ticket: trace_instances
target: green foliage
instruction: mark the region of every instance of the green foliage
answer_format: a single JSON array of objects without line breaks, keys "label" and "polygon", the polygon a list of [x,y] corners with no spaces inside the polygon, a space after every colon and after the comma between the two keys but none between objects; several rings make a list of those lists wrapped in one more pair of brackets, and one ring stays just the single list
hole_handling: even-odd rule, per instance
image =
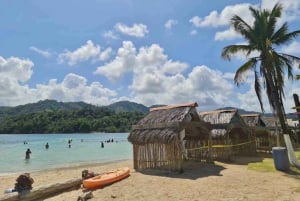
[{"label": "green foliage", "polygon": [[144,114],[139,112],[116,112],[105,107],[86,107],[86,108],[70,110],[47,110],[24,114],[9,116],[0,121],[0,133],[7,133],[5,134],[14,133],[77,133],[100,132],[129,132],[132,125],[142,118]]}]

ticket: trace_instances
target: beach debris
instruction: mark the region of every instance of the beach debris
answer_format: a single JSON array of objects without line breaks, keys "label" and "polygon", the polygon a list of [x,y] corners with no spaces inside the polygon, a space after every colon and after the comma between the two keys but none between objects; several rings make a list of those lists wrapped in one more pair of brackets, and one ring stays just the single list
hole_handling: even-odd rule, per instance
[{"label": "beach debris", "polygon": [[82,182],[82,178],[74,178],[76,179],[71,179],[63,182],[50,184],[45,186],[41,186],[32,188],[32,190],[26,190],[19,193],[16,192],[4,194],[4,196],[0,196],[0,200],[3,201],[13,201],[20,200],[25,201],[42,200],[64,192],[67,192],[72,190],[79,189]]},{"label": "beach debris", "polygon": [[98,175],[99,175],[99,174],[92,172],[91,172],[88,170],[83,170],[82,173],[82,179],[86,179],[94,177]]},{"label": "beach debris", "polygon": [[111,195],[111,198],[117,198],[117,196],[115,195]]},{"label": "beach debris", "polygon": [[85,192],[83,195],[79,196],[78,197],[77,201],[85,201],[89,199],[93,198],[93,196],[92,191],[88,191],[90,192]]},{"label": "beach debris", "polygon": [[17,179],[16,178],[15,189],[18,193],[20,193],[24,191],[30,191],[32,189],[32,185],[34,182],[33,178],[30,175],[30,173],[26,173],[19,175]]}]

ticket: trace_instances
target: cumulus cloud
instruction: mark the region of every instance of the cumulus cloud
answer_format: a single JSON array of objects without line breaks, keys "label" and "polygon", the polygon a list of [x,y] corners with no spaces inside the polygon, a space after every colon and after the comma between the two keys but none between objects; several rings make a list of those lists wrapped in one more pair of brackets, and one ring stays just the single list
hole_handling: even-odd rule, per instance
[{"label": "cumulus cloud", "polygon": [[6,58],[0,57],[0,105],[10,106],[14,106],[39,101],[37,100],[52,99],[63,101],[82,101],[93,104],[102,105],[106,105],[110,103],[110,99],[117,95],[116,91],[108,89],[98,82],[93,82],[89,85],[86,78],[72,73],[66,75],[62,82],[60,83],[55,79],[49,80],[48,84],[39,84],[35,87],[31,87],[26,83],[30,80],[33,73],[33,62],[27,59],[22,59],[14,57]]},{"label": "cumulus cloud", "polygon": [[233,28],[230,28],[224,31],[222,31],[216,32],[215,36],[215,40],[220,41],[225,40],[229,40],[237,38],[241,38],[241,36],[236,32],[235,32]]},{"label": "cumulus cloud", "polygon": [[167,56],[164,54],[164,50],[158,45],[154,44],[149,47],[141,47],[138,52],[134,45],[131,41],[124,41],[123,46],[119,49],[115,59],[108,63],[102,66],[99,66],[94,73],[97,74],[101,74],[107,77],[111,80],[116,80],[121,77],[124,73],[128,72],[141,73],[152,73],[158,69],[160,73],[164,73],[173,74],[180,73],[188,67],[186,63],[175,61],[169,60]]},{"label": "cumulus cloud", "polygon": [[252,4],[244,3],[243,4],[239,4],[227,6],[219,13],[215,10],[210,12],[210,14],[202,18],[198,16],[196,16],[192,17],[189,21],[190,22],[196,27],[217,27],[227,25],[229,25],[231,19],[233,15],[238,15],[247,21],[251,19],[251,17],[249,11],[249,6]]},{"label": "cumulus cloud", "polygon": [[107,31],[103,34],[104,39],[105,38],[116,40],[119,39],[119,38],[116,33],[115,33],[111,30]]},{"label": "cumulus cloud", "polygon": [[103,51],[101,51],[101,47],[99,45],[95,45],[91,40],[88,40],[85,45],[84,45],[77,49],[73,51],[65,50],[64,53],[59,54],[58,58],[58,62],[60,63],[64,63],[65,61],[68,65],[72,66],[75,65],[80,62],[88,61],[89,60],[96,61],[106,59],[110,56],[107,54],[111,52],[111,48],[109,48]]},{"label": "cumulus cloud", "polygon": [[178,25],[178,21],[173,19],[169,19],[165,24],[165,28],[171,30],[169,29],[173,29],[171,28],[176,25],[177,23]]},{"label": "cumulus cloud", "polygon": [[117,23],[114,27],[117,31],[123,34],[140,38],[143,38],[146,34],[150,33],[149,32],[146,25],[142,24],[134,24],[131,27],[126,25],[122,23]]},{"label": "cumulus cloud", "polygon": [[104,75],[110,79],[111,80],[115,80],[122,76],[125,72],[132,70],[135,65],[135,56],[136,50],[132,42],[126,41],[124,42],[123,43],[123,47],[119,48],[119,49],[116,56],[114,60],[102,66],[97,67],[97,70],[93,73],[96,74],[100,74]]},{"label": "cumulus cloud", "polygon": [[[226,26],[230,25],[230,20],[234,14],[239,16],[250,25],[252,24],[254,20],[249,10],[250,6],[258,8],[259,6],[264,9],[272,9],[277,1],[269,0],[262,0],[261,5],[257,5],[246,3],[239,4],[226,6],[221,12],[215,10],[211,11],[208,15],[203,17],[195,16],[188,21],[193,24],[193,26],[197,28],[202,27],[217,27]],[[295,20],[299,19],[300,13],[300,0],[282,0],[278,2],[280,2],[283,6],[283,12],[282,17],[279,21],[279,24],[283,23],[283,22]],[[222,31],[218,31],[215,36],[215,40],[231,40],[237,38],[239,35],[234,32],[232,28]]]},{"label": "cumulus cloud", "polygon": [[23,83],[29,80],[33,72],[33,67],[34,65],[32,61],[28,59],[20,59],[16,57],[11,57],[7,59],[4,58],[0,56],[0,75],[2,78],[7,77],[8,77],[12,80],[16,81],[17,82],[21,82]]},{"label": "cumulus cloud", "polygon": [[158,104],[168,104],[195,101],[204,107],[209,108],[213,108],[217,105],[224,106],[224,102],[231,103],[230,98],[233,92],[233,85],[229,79],[230,75],[221,73],[220,71],[213,70],[205,66],[196,66],[185,76],[185,71],[190,67],[186,63],[169,59],[162,48],[155,43],[148,47],[141,47],[138,51],[131,41],[124,41],[115,58],[109,63],[103,66],[99,67],[95,73],[104,75],[111,79],[117,79],[125,73],[132,73],[133,77],[132,81],[128,88],[130,93],[127,99],[147,105]]},{"label": "cumulus cloud", "polygon": [[110,99],[118,94],[114,91],[104,87],[101,83],[97,82],[92,82],[89,86],[87,83],[87,78],[71,73],[67,74],[61,83],[58,83],[56,79],[51,79],[47,85],[43,85],[41,84],[37,85],[37,94],[43,99],[53,99],[61,101],[82,101],[93,104],[98,105],[106,105],[110,103]]},{"label": "cumulus cloud", "polygon": [[51,53],[48,51],[42,50],[36,47],[32,46],[29,48],[29,49],[43,56],[43,57],[50,58],[51,57]]}]

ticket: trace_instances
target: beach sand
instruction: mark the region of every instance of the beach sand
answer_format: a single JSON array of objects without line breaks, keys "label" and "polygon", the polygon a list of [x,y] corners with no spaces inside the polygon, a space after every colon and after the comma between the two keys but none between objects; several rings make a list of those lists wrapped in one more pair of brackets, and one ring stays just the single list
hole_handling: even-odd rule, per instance
[{"label": "beach sand", "polygon": [[[85,169],[98,173],[126,166],[130,167],[131,171],[131,175],[127,178],[121,181],[97,190],[93,191],[93,197],[91,201],[95,200],[136,201],[172,201],[176,200],[187,201],[281,201],[300,201],[300,178],[294,175],[290,175],[280,171],[274,172],[259,172],[247,169],[247,162],[257,158],[252,157],[248,158],[240,158],[233,163],[228,163],[216,162],[213,164],[204,164],[192,162],[186,163],[184,173],[180,174],[175,172],[171,172],[155,170],[149,170],[141,172],[133,170],[133,161],[121,161],[112,163],[66,168],[36,172],[32,172],[31,175],[35,180],[33,187],[41,186],[59,182],[63,182],[72,179],[81,177],[81,171]],[[83,194],[83,189],[79,189],[59,194],[50,198],[45,199],[45,201],[64,201],[77,200],[78,196]],[[13,186],[18,175],[0,176],[0,190],[2,191]]]}]

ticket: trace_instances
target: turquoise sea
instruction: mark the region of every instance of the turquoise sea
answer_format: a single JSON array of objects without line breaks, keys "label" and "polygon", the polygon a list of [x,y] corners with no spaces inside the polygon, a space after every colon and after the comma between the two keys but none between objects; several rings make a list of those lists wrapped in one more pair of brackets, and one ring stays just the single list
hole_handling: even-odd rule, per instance
[{"label": "turquoise sea", "polygon": [[[0,175],[49,169],[94,163],[102,163],[120,160],[132,159],[132,145],[127,141],[128,133],[84,133],[80,134],[0,134]],[[25,160],[25,153],[28,148],[30,149],[32,153],[30,159]],[[47,141],[49,145],[48,149],[44,148]],[[68,141],[71,140],[71,147],[68,146]],[[104,148],[101,147],[101,142],[104,142]],[[113,142],[108,142],[109,140],[112,141],[113,138]]]}]

